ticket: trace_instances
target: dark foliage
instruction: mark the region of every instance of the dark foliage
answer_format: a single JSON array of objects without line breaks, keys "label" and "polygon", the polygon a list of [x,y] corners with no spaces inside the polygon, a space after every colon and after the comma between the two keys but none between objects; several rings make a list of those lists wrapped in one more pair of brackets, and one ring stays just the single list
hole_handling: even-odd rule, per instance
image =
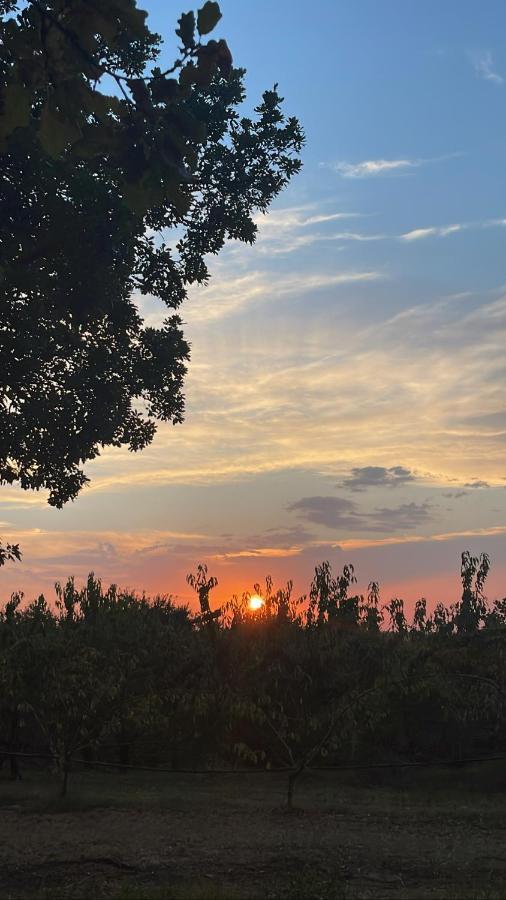
[{"label": "dark foliage", "polygon": [[[102,447],[124,445],[137,452],[153,441],[157,420],[180,423],[185,409],[182,388],[189,352],[177,313],[190,285],[207,281],[206,255],[219,253],[228,238],[251,242],[255,239],[254,211],[264,210],[298,169],[303,136],[297,119],[284,117],[276,88],[266,92],[251,119],[238,112],[244,97],[243,70],[235,68],[225,40],[205,40],[221,17],[217,2],[206,2],[199,12],[182,15],[176,33],[180,46],[174,65],[164,72],[156,65],[162,39],[147,28],[146,17],[133,0],[34,0],[0,3],[0,483],[19,483],[23,489],[48,489],[50,503],[58,507],[76,496],[86,480],[82,464],[96,457]],[[159,299],[168,312],[160,328],[145,326],[137,300],[146,294]]]},{"label": "dark foliage", "polygon": [[[72,762],[79,759],[176,768],[245,766],[287,769],[290,803],[297,778],[306,767],[328,764],[446,761],[506,752],[506,601],[488,605],[482,595],[488,559],[462,555],[462,601],[427,617],[425,600],[417,603],[412,624],[405,619],[403,601],[397,598],[382,607],[377,584],[371,585],[367,596],[349,596],[354,574],[349,566],[335,579],[327,562],[316,569],[309,602],[292,596],[291,583],[276,592],[267,578],[261,609],[252,612],[245,594],[212,613],[209,596],[216,583],[202,566],[189,580],[200,597],[201,614],[196,618],[164,597],[151,601],[110,587],[106,592],[92,575],[83,590],[77,590],[72,579],[57,588],[56,608],[51,609],[43,597],[27,605],[15,594],[0,614],[0,749],[7,756],[21,750],[53,755],[61,769],[64,789]],[[474,627],[469,627],[469,607]]]}]

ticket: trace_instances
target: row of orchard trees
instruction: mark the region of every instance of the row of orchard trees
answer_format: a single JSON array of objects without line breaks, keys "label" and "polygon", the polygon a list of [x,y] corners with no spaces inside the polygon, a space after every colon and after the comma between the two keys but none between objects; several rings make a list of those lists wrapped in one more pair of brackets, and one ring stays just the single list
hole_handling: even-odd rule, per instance
[{"label": "row of orchard trees", "polygon": [[428,616],[425,600],[417,602],[412,622],[407,621],[402,600],[394,599],[382,606],[378,584],[371,584],[366,597],[352,594],[356,576],[349,565],[336,578],[327,562],[317,567],[308,599],[293,597],[291,583],[276,592],[269,578],[262,591],[264,605],[254,613],[248,606],[248,596],[236,597],[214,614],[210,610],[209,595],[216,583],[202,566],[189,580],[198,594],[202,614],[193,619],[188,608],[175,606],[169,598],[148,599],[111,587],[107,590],[91,575],[82,591],[70,579],[64,587],[58,586],[56,604],[51,607],[42,596],[27,605],[15,594],[0,613],[0,751],[10,762],[12,778],[19,776],[21,753],[39,754],[61,773],[62,792],[66,792],[69,773],[76,763],[107,763],[174,768],[258,767],[287,769],[289,804],[299,775],[309,766],[462,759],[506,752],[506,601],[488,605],[483,592],[490,562],[485,555],[476,559],[466,552],[462,557],[462,599],[452,607],[439,606]]}]

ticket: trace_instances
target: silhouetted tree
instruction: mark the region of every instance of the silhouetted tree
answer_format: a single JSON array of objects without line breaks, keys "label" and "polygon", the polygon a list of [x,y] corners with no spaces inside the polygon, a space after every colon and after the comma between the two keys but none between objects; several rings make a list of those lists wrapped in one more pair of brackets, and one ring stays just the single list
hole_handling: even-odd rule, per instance
[{"label": "silhouetted tree", "polygon": [[[0,483],[18,483],[24,489],[48,489],[50,503],[58,507],[77,495],[86,480],[82,466],[105,446],[126,446],[137,452],[152,442],[157,421],[182,422],[184,406],[182,388],[189,352],[176,311],[192,283],[205,283],[209,276],[204,256],[219,253],[228,237],[252,243],[256,234],[253,212],[264,211],[300,166],[297,156],[304,140],[297,119],[284,117],[276,88],[266,91],[252,118],[237,111],[244,98],[244,71],[235,67],[225,40],[205,40],[222,15],[216,2],[207,1],[197,13],[182,14],[176,31],[179,48],[174,64],[163,71],[156,65],[162,38],[148,29],[145,13],[131,0],[71,0],[1,0],[0,5],[0,400]],[[146,326],[134,296],[157,297],[168,310],[161,327]]]},{"label": "silhouetted tree", "polygon": [[198,564],[196,575],[190,572],[187,576],[187,582],[196,592],[198,596],[201,615],[204,619],[211,612],[209,602],[209,597],[210,591],[216,587],[218,583],[217,579],[213,576],[208,577],[208,570],[206,564]]},{"label": "silhouetted tree", "polygon": [[483,590],[490,566],[490,561],[487,554],[483,553],[478,557],[473,557],[468,551],[462,552],[461,565],[462,597],[455,616],[456,625],[459,632],[465,632],[474,631],[485,617],[486,611],[486,604]]},{"label": "silhouetted tree", "polygon": [[490,607],[482,595],[489,559],[463,554],[464,589],[479,597],[479,615],[469,616],[465,629],[456,625],[460,609],[439,604],[429,617],[425,600],[417,601],[410,621],[400,597],[383,606],[388,618],[381,623],[379,584],[370,583],[367,596],[348,596],[354,573],[349,565],[335,578],[329,562],[317,567],[307,608],[302,597],[294,597],[292,582],[276,590],[270,577],[253,588],[265,601],[259,609],[251,610],[248,591],[212,613],[208,595],[217,583],[203,564],[187,579],[198,594],[200,614],[193,618],[187,607],[176,607],[168,596],[152,600],[112,586],[106,589],[92,573],[80,589],[72,579],[56,587],[56,604],[50,606],[42,596],[28,605],[15,593],[0,611],[0,758],[10,759],[11,777],[19,777],[18,753],[25,750],[52,754],[56,758],[65,792],[70,769],[82,759],[180,768],[234,765],[287,769],[287,802],[292,805],[298,780],[306,769],[324,764],[444,760],[463,760],[471,756],[506,753],[506,604],[499,600]]}]

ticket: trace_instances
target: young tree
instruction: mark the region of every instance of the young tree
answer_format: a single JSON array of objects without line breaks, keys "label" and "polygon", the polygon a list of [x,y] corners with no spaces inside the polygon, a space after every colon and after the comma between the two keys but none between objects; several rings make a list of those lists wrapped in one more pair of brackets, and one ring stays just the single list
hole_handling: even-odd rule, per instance
[{"label": "young tree", "polygon": [[210,621],[212,617],[216,618],[221,613],[219,609],[212,614],[209,602],[209,594],[218,584],[217,578],[213,576],[208,577],[208,570],[206,564],[199,564],[197,570],[197,574],[189,573],[186,578],[187,582],[196,592],[199,600],[200,612],[199,620],[204,621]]},{"label": "young tree", "polygon": [[370,632],[378,632],[383,620],[383,614],[379,607],[380,601],[380,586],[378,582],[373,581],[368,584],[366,597],[361,596],[361,600],[359,612],[360,614],[360,626]]},{"label": "young tree", "polygon": [[329,620],[344,627],[351,627],[358,624],[360,612],[360,596],[349,597],[349,587],[357,581],[352,563],[344,565],[342,573],[334,578],[331,565],[327,560],[315,567],[315,573],[310,590],[310,596],[307,617],[308,624],[316,624],[320,625]]},{"label": "young tree", "polygon": [[365,701],[379,689],[377,662],[370,644],[376,638],[358,629],[335,628],[332,617],[314,628],[312,621],[306,627],[295,609],[292,617],[256,614],[235,624],[230,630],[225,645],[230,692],[230,704],[233,720],[231,748],[244,760],[255,765],[287,769],[287,806],[293,807],[295,788],[303,771],[349,748],[368,727],[376,714],[375,705]]},{"label": "young tree", "polygon": [[400,633],[406,632],[407,628],[407,623],[404,610],[404,602],[402,598],[393,598],[382,608],[387,611],[389,616],[389,624],[392,631]]},{"label": "young tree", "polygon": [[17,740],[19,728],[20,712],[24,698],[22,671],[23,648],[19,644],[23,642],[20,616],[18,609],[22,600],[22,594],[13,594],[11,598],[0,613],[0,719],[3,741],[10,760],[10,776],[13,781],[20,777],[19,771],[18,758],[14,755],[17,749]]},{"label": "young tree", "polygon": [[462,597],[456,613],[455,619],[458,632],[468,632],[476,630],[485,618],[487,611],[486,600],[483,591],[490,567],[490,560],[487,554],[483,553],[478,557],[473,557],[469,551],[462,552],[461,563]]},{"label": "young tree", "polygon": [[113,733],[116,711],[116,698],[121,689],[122,673],[109,658],[86,640],[81,629],[71,624],[69,628],[61,625],[38,635],[33,647],[32,700],[30,707],[52,754],[56,757],[62,778],[61,795],[66,796],[73,755],[85,748],[99,742],[105,734]]},{"label": "young tree", "polygon": [[[229,238],[251,243],[255,238],[254,211],[264,211],[298,169],[303,136],[297,120],[284,115],[276,88],[265,92],[252,118],[237,111],[244,98],[243,70],[235,68],[225,40],[206,39],[221,17],[218,3],[207,1],[197,13],[182,14],[176,31],[179,47],[174,64],[164,71],[157,64],[162,38],[149,30],[144,13],[133,0],[0,0],[0,373],[0,483],[18,483],[24,489],[48,489],[50,503],[58,507],[76,497],[86,480],[82,467],[105,447],[125,445],[137,452],[152,442],[157,421],[182,422],[184,407],[182,388],[189,352],[177,313],[191,283],[205,284],[209,276],[204,256],[218,253]],[[144,324],[136,298],[150,294],[166,304],[167,318],[158,329]]]}]

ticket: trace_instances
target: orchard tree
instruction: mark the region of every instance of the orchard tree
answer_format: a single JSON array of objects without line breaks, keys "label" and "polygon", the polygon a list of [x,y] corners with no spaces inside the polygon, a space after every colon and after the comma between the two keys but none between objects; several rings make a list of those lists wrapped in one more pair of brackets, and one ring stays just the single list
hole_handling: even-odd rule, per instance
[{"label": "orchard tree", "polygon": [[22,607],[23,593],[14,593],[9,600],[0,611],[0,734],[3,747],[10,759],[10,771],[12,780],[20,778],[18,751],[21,749],[20,742],[24,721],[34,695],[34,687],[40,685],[39,659],[37,661],[37,651],[40,646],[40,638],[42,634],[48,635],[54,631],[55,620],[42,595],[27,606]]},{"label": "orchard tree", "polygon": [[94,647],[88,645],[82,640],[78,631],[61,628],[39,637],[39,646],[35,645],[34,664],[37,660],[39,678],[38,689],[34,690],[33,703],[30,708],[52,753],[57,760],[62,779],[61,794],[66,795],[73,755],[97,743],[106,735],[114,732],[116,712],[116,698],[121,689],[121,673]]},{"label": "orchard tree", "polygon": [[485,619],[487,611],[486,599],[483,591],[490,567],[490,560],[488,554],[483,553],[478,557],[473,557],[469,551],[464,551],[461,557],[462,598],[457,610],[455,619],[458,632],[468,632],[476,630]]},{"label": "orchard tree", "polygon": [[332,616],[315,627],[312,619],[305,625],[293,606],[286,616],[258,614],[232,625],[220,658],[228,661],[228,674],[233,722],[230,744],[233,754],[250,764],[283,769],[287,772],[287,806],[293,807],[295,788],[304,771],[337,756],[354,745],[384,711],[374,698],[382,687],[382,674],[378,675],[378,642],[364,631],[335,628]]},{"label": "orchard tree", "polygon": [[[251,118],[238,111],[245,97],[242,69],[234,68],[226,40],[207,39],[222,17],[217,2],[207,2],[197,11],[179,17],[174,63],[163,70],[158,63],[163,39],[149,29],[146,14],[131,0],[0,0],[0,482],[49,491],[49,504],[59,507],[76,496],[87,480],[82,467],[106,446],[126,446],[133,451],[144,449],[153,439],[157,421],[180,423],[184,414],[183,381],[190,352],[177,313],[190,285],[208,281],[206,255],[219,253],[228,238],[253,243],[256,232],[253,213],[263,211],[299,169],[303,135],[297,119],[284,116],[276,87],[266,91]],[[147,295],[160,299],[168,311],[161,327],[146,326],[137,301]]]},{"label": "orchard tree", "polygon": [[[210,592],[217,586],[218,582],[217,578],[213,576],[208,577],[208,570],[206,564],[199,564],[197,570],[197,574],[189,573],[186,579],[187,583],[194,589],[198,596],[201,616],[200,619],[208,620],[211,616],[209,597]],[[215,612],[215,617],[219,616],[220,610]]]}]

